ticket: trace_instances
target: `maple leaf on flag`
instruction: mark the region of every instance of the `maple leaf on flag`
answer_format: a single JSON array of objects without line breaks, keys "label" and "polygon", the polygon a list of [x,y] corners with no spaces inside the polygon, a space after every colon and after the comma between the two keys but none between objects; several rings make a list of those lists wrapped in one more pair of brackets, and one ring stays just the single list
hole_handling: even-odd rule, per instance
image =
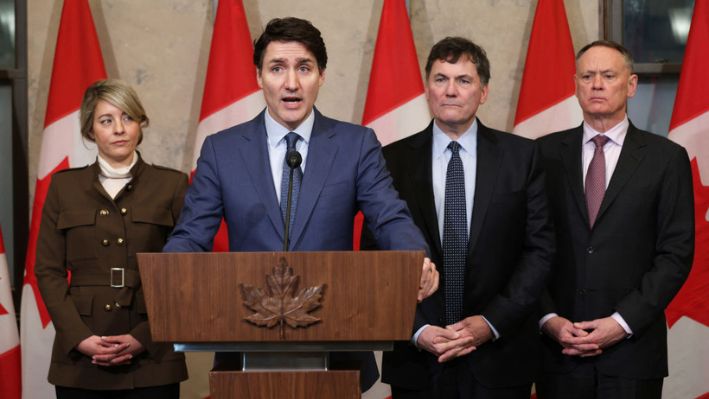
[{"label": "maple leaf on flag", "polygon": [[295,294],[299,281],[299,276],[294,275],[293,269],[287,265],[285,258],[281,258],[278,265],[273,268],[271,274],[266,276],[267,290],[243,284],[240,285],[244,306],[255,312],[244,319],[258,326],[269,328],[279,325],[281,339],[285,339],[285,324],[292,328],[305,327],[320,321],[320,319],[308,313],[320,307],[325,285],[303,288]]},{"label": "maple leaf on flag", "polygon": [[702,184],[696,157],[691,162],[695,203],[695,252],[692,269],[686,282],[665,311],[670,329],[683,315],[709,327],[709,297],[707,293],[709,289],[709,222],[707,218],[709,211],[709,187]]}]

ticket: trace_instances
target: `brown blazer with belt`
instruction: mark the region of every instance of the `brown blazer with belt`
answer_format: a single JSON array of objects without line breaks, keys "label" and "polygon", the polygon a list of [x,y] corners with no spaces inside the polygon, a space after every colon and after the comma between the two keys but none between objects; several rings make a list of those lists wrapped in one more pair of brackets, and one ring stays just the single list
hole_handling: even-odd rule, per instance
[{"label": "brown blazer with belt", "polygon": [[[48,378],[50,383],[61,386],[100,390],[155,386],[179,382],[187,378],[184,355],[173,352],[170,344],[152,343],[135,254],[139,252],[160,252],[180,213],[188,178],[181,172],[147,164],[140,159],[131,170],[133,178],[112,200],[98,180],[99,168],[97,163],[81,168],[62,171],[54,174],[44,205],[38,242],[35,272],[43,299],[52,318],[56,332]],[[115,335],[130,334],[147,349],[133,359],[129,365],[106,367],[92,365],[91,358],[74,349],[81,341],[92,335]]]}]

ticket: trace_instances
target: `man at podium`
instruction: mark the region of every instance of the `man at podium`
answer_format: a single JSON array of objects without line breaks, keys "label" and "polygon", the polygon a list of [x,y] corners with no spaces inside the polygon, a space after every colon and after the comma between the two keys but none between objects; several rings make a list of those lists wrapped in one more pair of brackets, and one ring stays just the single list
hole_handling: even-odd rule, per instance
[{"label": "man at podium", "polygon": [[[214,236],[223,217],[228,228],[230,251],[331,251],[352,249],[353,219],[358,210],[363,212],[380,248],[398,250],[428,250],[426,242],[412,220],[406,205],[395,190],[381,153],[381,148],[372,129],[324,117],[314,106],[320,86],[324,83],[327,53],[320,31],[308,21],[296,18],[272,19],[255,43],[254,62],[257,68],[258,85],[262,88],[267,108],[252,120],[210,136],[204,142],[193,181],[187,193],[181,217],[165,247],[165,252],[198,252],[211,250]],[[350,353],[331,358],[331,365],[360,363],[362,391],[374,384],[378,373],[371,353]],[[419,293],[419,300],[431,295],[438,287],[438,273],[433,263],[425,259]],[[218,353],[215,357],[215,369],[240,368],[238,354]]]}]

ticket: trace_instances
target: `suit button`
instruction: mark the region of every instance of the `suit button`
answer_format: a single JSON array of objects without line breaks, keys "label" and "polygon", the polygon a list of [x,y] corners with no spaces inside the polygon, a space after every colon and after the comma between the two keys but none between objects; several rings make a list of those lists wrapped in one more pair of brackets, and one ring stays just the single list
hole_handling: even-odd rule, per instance
[{"label": "suit button", "polygon": [[121,215],[126,215],[128,212],[126,208],[121,208],[120,211]]},{"label": "suit button", "polygon": [[118,238],[116,241],[117,245],[122,246],[125,244],[125,240],[122,238]]},{"label": "suit button", "polygon": [[127,191],[131,191],[133,189],[133,185],[132,184],[128,184],[127,183],[126,188]]},{"label": "suit button", "polygon": [[102,209],[99,211],[99,215],[102,216],[106,216],[110,214],[110,212],[106,209]]},{"label": "suit button", "polygon": [[104,246],[108,246],[110,245],[110,241],[108,239],[105,239],[101,240],[101,245]]},{"label": "suit button", "polygon": [[114,306],[116,310],[121,309],[121,305],[117,302],[115,302]]},{"label": "suit button", "polygon": [[578,295],[585,295],[587,291],[584,289],[578,289],[576,290]]},{"label": "suit button", "polygon": [[112,308],[111,304],[107,304],[104,306],[104,310],[108,312],[112,310]]},{"label": "suit button", "polygon": [[591,246],[586,249],[586,250],[588,254],[593,254],[594,252],[594,248]]}]

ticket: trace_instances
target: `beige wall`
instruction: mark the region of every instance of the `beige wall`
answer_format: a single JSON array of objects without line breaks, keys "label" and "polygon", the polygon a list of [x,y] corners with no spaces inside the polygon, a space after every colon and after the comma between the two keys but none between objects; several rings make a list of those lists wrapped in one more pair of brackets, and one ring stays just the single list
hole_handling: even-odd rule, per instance
[{"label": "beige wall", "polygon": [[[109,76],[124,79],[136,88],[151,118],[151,125],[140,148],[148,161],[185,170],[189,169],[210,43],[213,5],[211,0],[89,0]],[[447,35],[467,36],[486,48],[492,66],[491,97],[478,114],[489,127],[511,129],[536,0],[411,0],[411,22],[420,62],[424,62],[431,45]],[[326,82],[321,90],[317,105],[327,116],[359,123],[363,111],[370,67],[382,4],[381,0],[303,0],[296,3],[285,0],[243,0],[253,38],[260,33],[265,22],[274,17],[291,15],[309,19],[322,31],[329,53]],[[34,186],[48,89],[62,0],[33,0],[28,3],[29,54],[30,186]],[[599,36],[599,6],[597,1],[564,0],[574,42],[577,47]]]}]

